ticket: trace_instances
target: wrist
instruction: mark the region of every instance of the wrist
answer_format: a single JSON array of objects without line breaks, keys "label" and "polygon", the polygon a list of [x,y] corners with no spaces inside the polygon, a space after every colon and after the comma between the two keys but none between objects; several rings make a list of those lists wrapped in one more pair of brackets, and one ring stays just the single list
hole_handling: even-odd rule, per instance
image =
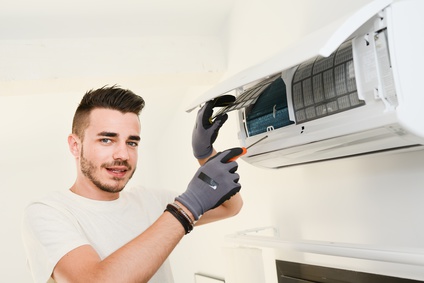
[{"label": "wrist", "polygon": [[185,231],[185,235],[189,233],[193,230],[195,222],[193,221],[193,217],[190,212],[190,214],[189,214],[187,209],[185,210],[176,202],[172,203],[174,204],[168,204],[164,212],[168,212],[174,216],[180,223],[183,227]]}]

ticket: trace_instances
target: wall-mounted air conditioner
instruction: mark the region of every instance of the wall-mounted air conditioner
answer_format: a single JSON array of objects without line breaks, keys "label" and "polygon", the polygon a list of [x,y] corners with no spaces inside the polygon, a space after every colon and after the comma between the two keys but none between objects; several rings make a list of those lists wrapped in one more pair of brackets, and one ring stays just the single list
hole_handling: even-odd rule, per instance
[{"label": "wall-mounted air conditioner", "polygon": [[239,138],[243,146],[247,146],[264,137],[268,137],[250,149],[243,159],[248,162],[261,167],[273,168],[391,150],[421,148],[424,143],[424,73],[421,69],[424,65],[424,18],[424,0],[379,0],[372,2],[352,14],[313,34],[268,60],[244,71],[217,85],[202,96],[189,107],[189,111],[206,101],[227,93],[235,94],[237,98],[233,104],[221,109],[221,113],[237,109],[240,123]]}]

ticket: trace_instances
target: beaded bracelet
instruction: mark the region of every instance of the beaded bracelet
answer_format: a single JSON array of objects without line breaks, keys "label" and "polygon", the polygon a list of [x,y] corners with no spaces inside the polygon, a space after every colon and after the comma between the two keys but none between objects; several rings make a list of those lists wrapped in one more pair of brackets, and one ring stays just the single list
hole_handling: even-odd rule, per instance
[{"label": "beaded bracelet", "polygon": [[168,204],[165,210],[169,212],[180,222],[184,229],[186,234],[190,233],[193,229],[194,223],[184,210],[183,210],[176,204]]},{"label": "beaded bracelet", "polygon": [[195,223],[194,222],[184,210],[176,203],[174,203],[170,204],[175,207],[179,212],[183,214],[183,215],[189,222],[191,226],[194,226]]}]

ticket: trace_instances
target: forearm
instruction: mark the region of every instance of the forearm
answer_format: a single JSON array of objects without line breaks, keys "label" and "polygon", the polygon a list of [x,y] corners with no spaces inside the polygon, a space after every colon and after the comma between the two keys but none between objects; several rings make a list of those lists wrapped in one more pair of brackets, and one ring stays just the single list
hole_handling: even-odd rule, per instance
[{"label": "forearm", "polygon": [[[181,224],[170,213],[165,212],[152,226],[139,236],[113,254],[104,261],[104,265],[107,266],[115,263],[121,266],[116,269],[117,273],[113,274],[118,276],[113,280],[108,276],[104,276],[111,282],[133,282],[147,282],[153,276],[182,238],[185,232]],[[125,273],[128,278],[124,280],[122,270],[129,269]],[[106,282],[103,279],[99,282]]]},{"label": "forearm", "polygon": [[243,205],[243,201],[241,196],[239,192],[237,194],[233,196],[228,200],[225,202],[220,206],[214,209],[208,211],[197,221],[195,226],[199,226],[205,224],[221,220],[237,215],[240,211]]},{"label": "forearm", "polygon": [[91,246],[86,246],[80,247],[70,252],[61,259],[56,266],[53,275],[54,279],[59,282],[146,282],[150,279],[163,263],[184,235],[185,231],[177,219],[168,212],[164,212],[149,228],[137,237],[110,255],[102,261]]}]

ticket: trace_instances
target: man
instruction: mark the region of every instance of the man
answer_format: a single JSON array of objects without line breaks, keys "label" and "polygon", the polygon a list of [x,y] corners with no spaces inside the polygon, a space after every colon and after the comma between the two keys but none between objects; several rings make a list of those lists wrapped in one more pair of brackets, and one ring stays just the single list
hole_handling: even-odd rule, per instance
[{"label": "man", "polygon": [[189,233],[193,227],[232,216],[238,213],[243,201],[238,193],[241,187],[238,182],[237,163],[228,161],[242,152],[239,147],[217,154],[212,146],[220,128],[227,118],[225,115],[217,117],[214,122],[209,122],[215,102],[209,102],[199,111],[193,133],[193,151],[201,165],[184,193],[175,198],[140,188],[123,189],[136,170],[140,133],[139,115],[144,105],[144,100],[130,91],[115,87],[104,87],[86,93],[77,109],[73,120],[72,131],[68,138],[69,148],[76,161],[77,169],[76,181],[69,190],[58,192],[32,203],[26,208],[23,224],[23,237],[30,269],[35,282],[44,283],[53,279],[57,282],[156,282],[160,283],[173,282],[167,257],[185,234]]}]

